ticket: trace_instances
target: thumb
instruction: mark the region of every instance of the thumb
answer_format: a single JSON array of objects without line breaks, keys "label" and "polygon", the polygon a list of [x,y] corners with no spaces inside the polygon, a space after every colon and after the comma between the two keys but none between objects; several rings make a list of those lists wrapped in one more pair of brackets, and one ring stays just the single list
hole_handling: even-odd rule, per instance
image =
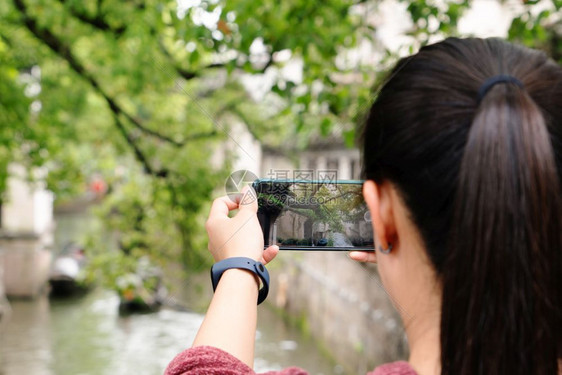
[{"label": "thumb", "polygon": [[265,249],[263,255],[264,264],[267,264],[275,258],[279,251],[279,247],[276,245],[272,245]]},{"label": "thumb", "polygon": [[241,196],[239,204],[239,211],[246,210],[251,211],[255,213],[258,209],[258,205],[257,194],[251,186],[248,185],[243,188],[241,192]]}]

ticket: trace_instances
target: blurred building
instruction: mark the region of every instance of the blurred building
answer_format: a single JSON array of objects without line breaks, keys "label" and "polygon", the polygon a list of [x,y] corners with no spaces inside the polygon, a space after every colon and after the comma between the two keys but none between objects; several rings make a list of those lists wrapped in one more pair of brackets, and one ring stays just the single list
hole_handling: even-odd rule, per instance
[{"label": "blurred building", "polygon": [[44,179],[46,172],[42,169],[36,169],[31,177],[22,165],[12,164],[9,168],[9,176],[5,197],[0,212],[0,268],[1,282],[0,289],[3,288],[8,296],[32,298],[40,294],[46,285],[52,256],[50,251],[54,241],[53,198],[53,194],[46,190]]}]

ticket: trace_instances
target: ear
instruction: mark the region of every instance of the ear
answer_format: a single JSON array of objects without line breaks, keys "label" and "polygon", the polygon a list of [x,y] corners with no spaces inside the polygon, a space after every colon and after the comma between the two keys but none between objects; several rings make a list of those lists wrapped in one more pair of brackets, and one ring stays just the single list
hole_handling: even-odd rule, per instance
[{"label": "ear", "polygon": [[394,220],[391,191],[392,187],[389,183],[378,184],[371,180],[367,180],[363,185],[363,195],[370,212],[373,226],[374,233],[377,239],[379,244],[383,249],[387,249],[391,240],[396,234],[396,226]]}]

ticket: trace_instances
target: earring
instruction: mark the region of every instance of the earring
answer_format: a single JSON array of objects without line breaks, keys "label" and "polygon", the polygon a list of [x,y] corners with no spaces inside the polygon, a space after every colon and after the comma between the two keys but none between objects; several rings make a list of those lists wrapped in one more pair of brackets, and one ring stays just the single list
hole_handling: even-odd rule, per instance
[{"label": "earring", "polygon": [[389,245],[387,249],[383,249],[382,246],[379,246],[379,251],[384,254],[389,254],[391,252],[392,248],[392,244],[389,243],[388,245]]}]

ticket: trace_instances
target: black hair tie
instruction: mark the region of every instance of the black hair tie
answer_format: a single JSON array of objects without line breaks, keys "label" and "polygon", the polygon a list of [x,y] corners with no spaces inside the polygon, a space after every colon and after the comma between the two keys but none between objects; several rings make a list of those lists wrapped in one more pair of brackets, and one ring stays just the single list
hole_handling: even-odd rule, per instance
[{"label": "black hair tie", "polygon": [[491,88],[495,85],[499,83],[512,83],[518,86],[523,89],[524,87],[522,82],[516,78],[510,75],[497,75],[487,79],[480,87],[478,91],[478,103],[482,100]]}]

